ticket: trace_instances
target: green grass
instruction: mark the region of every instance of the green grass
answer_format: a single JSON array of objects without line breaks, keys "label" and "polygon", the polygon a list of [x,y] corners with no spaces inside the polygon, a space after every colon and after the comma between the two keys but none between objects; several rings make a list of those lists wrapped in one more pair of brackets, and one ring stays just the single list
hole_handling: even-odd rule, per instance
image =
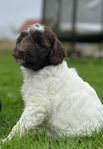
[{"label": "green grass", "polygon": [[[2,100],[3,104],[2,110],[0,114],[0,138],[4,138],[10,131],[13,126],[17,121],[22,113],[23,105],[21,96],[20,89],[22,82],[22,76],[18,66],[15,61],[12,57],[10,52],[0,52],[0,99]],[[54,149],[103,149],[103,132],[102,130],[99,134],[95,133],[90,137],[86,137],[82,138],[78,137],[72,137],[57,139],[50,138],[46,135],[46,131],[44,130],[39,134],[35,134],[32,132],[25,136],[20,139],[19,137],[16,137],[11,141],[1,146],[2,149]],[[102,101],[103,101],[103,60],[99,60],[94,58],[83,58],[77,59],[79,58],[70,59],[72,58],[67,58],[68,65],[76,68],[79,74],[82,78],[90,83],[96,90],[98,94]]]}]

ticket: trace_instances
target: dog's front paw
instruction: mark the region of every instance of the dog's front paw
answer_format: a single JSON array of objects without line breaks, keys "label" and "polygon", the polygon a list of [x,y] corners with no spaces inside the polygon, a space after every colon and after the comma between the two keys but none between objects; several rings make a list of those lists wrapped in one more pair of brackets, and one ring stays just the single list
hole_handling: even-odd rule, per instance
[{"label": "dog's front paw", "polygon": [[1,145],[7,142],[7,138],[0,140],[0,145]]}]

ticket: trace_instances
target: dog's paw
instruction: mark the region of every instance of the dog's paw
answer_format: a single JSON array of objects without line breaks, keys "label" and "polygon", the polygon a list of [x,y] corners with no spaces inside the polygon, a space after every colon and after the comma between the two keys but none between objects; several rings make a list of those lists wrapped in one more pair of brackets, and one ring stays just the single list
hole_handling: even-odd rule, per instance
[{"label": "dog's paw", "polygon": [[7,140],[6,138],[1,140],[0,141],[0,145],[4,144]]}]

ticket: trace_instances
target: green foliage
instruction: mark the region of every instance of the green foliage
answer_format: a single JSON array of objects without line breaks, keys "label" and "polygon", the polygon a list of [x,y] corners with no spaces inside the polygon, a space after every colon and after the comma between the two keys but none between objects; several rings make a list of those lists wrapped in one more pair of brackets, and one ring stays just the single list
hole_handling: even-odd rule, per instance
[{"label": "green foliage", "polygon": [[[22,113],[23,105],[21,96],[20,89],[22,82],[22,75],[21,75],[19,67],[9,52],[0,52],[0,98],[2,101],[3,105],[2,110],[0,114],[0,139],[5,137],[10,131],[13,126],[17,121]],[[102,131],[98,134],[94,132],[94,134],[90,137],[83,137],[85,138],[78,137],[58,138],[59,139],[49,138],[46,133],[46,130],[42,130],[41,133],[35,133],[35,134],[32,132],[27,135],[26,136],[21,138],[17,137],[14,138],[9,142],[2,145],[1,146],[2,149],[54,149],[103,149],[103,131]],[[93,58],[67,58],[66,60],[68,63],[69,67],[75,67],[82,78],[90,83],[96,90],[98,94],[102,101],[103,101],[103,72],[103,60],[101,60]]]}]

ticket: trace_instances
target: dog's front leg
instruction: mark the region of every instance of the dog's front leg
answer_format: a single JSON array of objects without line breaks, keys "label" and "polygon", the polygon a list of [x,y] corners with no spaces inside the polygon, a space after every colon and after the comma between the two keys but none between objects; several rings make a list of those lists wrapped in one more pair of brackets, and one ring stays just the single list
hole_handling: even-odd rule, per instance
[{"label": "dog's front leg", "polygon": [[41,106],[31,105],[33,106],[29,105],[31,106],[26,107],[22,115],[21,116],[21,117],[17,123],[13,128],[9,135],[8,136],[8,137],[3,140],[2,141],[3,144],[4,142],[12,139],[13,137],[13,136],[17,135],[21,136],[25,134],[27,131],[28,133],[28,130],[32,129],[41,124],[44,120],[47,112],[45,107]]}]

